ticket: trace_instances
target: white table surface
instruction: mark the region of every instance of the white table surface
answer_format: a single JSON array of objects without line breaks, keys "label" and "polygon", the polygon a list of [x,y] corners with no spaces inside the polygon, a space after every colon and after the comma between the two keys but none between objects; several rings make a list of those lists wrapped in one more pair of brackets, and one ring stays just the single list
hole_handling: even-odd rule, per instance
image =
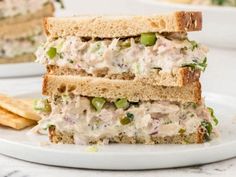
[{"label": "white table surface", "polygon": [[[109,177],[113,176],[132,177],[146,176],[147,177],[162,176],[189,177],[202,176],[200,177],[217,176],[232,177],[236,176],[236,158],[216,163],[199,166],[182,168],[157,170],[139,171],[102,171],[92,170],[76,169],[53,167],[26,162],[0,155],[0,177],[50,177],[54,176],[61,177],[67,177],[83,176],[87,177],[100,176]],[[208,59],[209,66],[207,70],[203,75],[202,80],[204,91],[212,92],[216,92],[220,94],[236,95],[236,77],[235,79],[236,71],[236,51],[219,49],[211,49]],[[0,92],[10,94],[8,95],[21,94],[31,92],[40,91],[41,87],[41,77],[29,77],[27,78],[18,78],[0,79]]]}]

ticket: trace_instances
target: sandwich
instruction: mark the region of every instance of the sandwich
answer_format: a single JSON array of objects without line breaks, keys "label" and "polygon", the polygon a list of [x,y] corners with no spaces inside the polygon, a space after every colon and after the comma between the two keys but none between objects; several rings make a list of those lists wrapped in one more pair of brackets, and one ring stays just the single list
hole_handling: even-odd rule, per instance
[{"label": "sandwich", "polygon": [[34,61],[36,56],[34,54],[40,44],[46,40],[45,36],[43,33],[43,18],[50,16],[53,16],[54,10],[53,3],[49,0],[21,0],[20,2],[11,0],[0,1],[0,24],[1,28],[0,33],[0,64],[7,63],[14,63]]},{"label": "sandwich", "polygon": [[213,109],[206,106],[201,94],[201,85],[199,80],[201,73],[207,68],[207,48],[193,40],[188,39],[187,32],[198,31],[202,29],[202,16],[200,12],[179,12],[149,16],[123,16],[113,17],[109,16],[95,17],[84,17],[45,18],[44,25],[47,36],[47,42],[38,48],[36,54],[38,62],[45,65],[47,71],[43,80],[42,92],[47,98],[35,102],[35,107],[44,117],[36,128],[38,133],[47,133],[52,143],[79,144],[115,143],[138,144],[174,144],[203,143],[209,140],[218,122],[214,114]]}]

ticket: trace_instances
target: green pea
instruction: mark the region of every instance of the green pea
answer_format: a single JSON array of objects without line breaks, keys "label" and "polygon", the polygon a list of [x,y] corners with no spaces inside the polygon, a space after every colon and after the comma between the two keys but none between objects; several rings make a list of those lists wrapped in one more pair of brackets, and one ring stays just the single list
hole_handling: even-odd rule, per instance
[{"label": "green pea", "polygon": [[122,99],[118,99],[115,103],[115,106],[119,109],[120,108],[127,109],[129,107],[129,103],[127,99],[123,98]]},{"label": "green pea", "polygon": [[96,97],[92,99],[92,103],[93,107],[97,110],[96,111],[100,112],[106,102],[107,101],[103,98],[100,97]]},{"label": "green pea", "polygon": [[157,39],[155,33],[145,33],[141,34],[141,41],[140,39],[141,43],[142,44],[146,46],[153,46],[155,43]]},{"label": "green pea", "polygon": [[57,49],[54,47],[50,47],[48,51],[47,52],[48,57],[51,59],[52,59],[56,56],[57,52]]}]

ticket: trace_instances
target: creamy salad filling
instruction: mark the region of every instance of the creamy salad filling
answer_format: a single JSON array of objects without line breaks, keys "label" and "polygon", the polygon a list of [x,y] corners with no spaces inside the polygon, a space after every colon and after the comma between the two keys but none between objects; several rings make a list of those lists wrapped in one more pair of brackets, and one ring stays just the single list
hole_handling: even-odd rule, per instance
[{"label": "creamy salad filling", "polygon": [[19,15],[24,15],[29,13],[33,13],[39,10],[46,4],[50,2],[50,0],[0,0],[0,19],[2,18],[11,17]]},{"label": "creamy salad filling", "polygon": [[46,40],[44,34],[41,32],[37,34],[32,36],[25,37],[14,39],[0,39],[0,57],[9,58],[10,58],[21,55],[30,53],[34,53],[37,49],[40,44]]},{"label": "creamy salad filling", "polygon": [[200,5],[209,5],[224,6],[236,6],[236,0],[168,0],[172,2],[183,3],[193,4]]},{"label": "creamy salad filling", "polygon": [[189,103],[181,104],[177,102],[162,101],[140,102],[133,103],[126,100],[128,99],[108,100],[96,97],[92,98],[70,95],[66,95],[62,96],[55,96],[50,100],[40,100],[35,103],[35,109],[42,112],[45,118],[40,121],[37,130],[40,133],[47,133],[47,129],[51,126],[55,126],[58,131],[63,132],[74,132],[74,140],[76,144],[88,144],[103,138],[106,143],[111,137],[118,136],[120,133],[125,134],[129,137],[143,137],[148,142],[152,136],[164,137],[167,136],[172,136],[180,134],[190,134],[199,131],[201,128],[207,132],[207,136],[211,134],[213,125],[218,123],[217,119],[215,118],[213,110],[210,108],[205,107],[204,103],[197,105],[194,103]]},{"label": "creamy salad filling", "polygon": [[186,34],[179,33],[163,34],[147,33],[137,37],[122,39],[118,38],[112,39],[89,39],[72,36],[64,37],[66,38],[49,39],[44,45],[40,47],[36,53],[38,63],[56,65],[62,67],[66,67],[83,70],[87,73],[96,76],[97,73],[102,70],[107,70],[108,74],[133,73],[131,74],[140,75],[147,74],[154,69],[159,69],[163,72],[170,72],[184,66],[188,66],[194,69],[199,69],[204,71],[207,65],[206,56],[208,49],[194,41],[187,40]]}]

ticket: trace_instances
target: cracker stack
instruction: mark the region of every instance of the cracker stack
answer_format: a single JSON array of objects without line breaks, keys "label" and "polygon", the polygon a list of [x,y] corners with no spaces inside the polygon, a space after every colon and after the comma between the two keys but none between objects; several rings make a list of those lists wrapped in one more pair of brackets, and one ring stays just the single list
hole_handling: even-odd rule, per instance
[{"label": "cracker stack", "polygon": [[32,107],[33,102],[31,99],[25,100],[24,100],[13,98],[10,97],[2,94],[0,94],[0,125],[7,127],[10,127],[17,130],[20,130],[25,128],[36,124],[36,120],[37,121],[41,119],[39,115],[33,110],[33,105]]},{"label": "cracker stack", "polygon": [[138,143],[151,144],[176,143],[180,144],[193,143],[203,143],[209,139],[216,121],[212,109],[208,109],[205,105],[201,95],[201,85],[199,81],[201,72],[205,70],[207,49],[196,42],[188,39],[187,32],[201,30],[202,24],[202,16],[200,12],[174,12],[174,13],[149,16],[141,16],[113,17],[109,16],[95,17],[47,18],[44,23],[48,39],[44,45],[37,50],[37,61],[47,66],[47,72],[44,77],[42,92],[49,98],[38,103],[41,111],[45,117],[39,124],[39,130],[47,127],[50,140],[54,143],[84,144],[109,143],[124,143],[133,144]]}]

